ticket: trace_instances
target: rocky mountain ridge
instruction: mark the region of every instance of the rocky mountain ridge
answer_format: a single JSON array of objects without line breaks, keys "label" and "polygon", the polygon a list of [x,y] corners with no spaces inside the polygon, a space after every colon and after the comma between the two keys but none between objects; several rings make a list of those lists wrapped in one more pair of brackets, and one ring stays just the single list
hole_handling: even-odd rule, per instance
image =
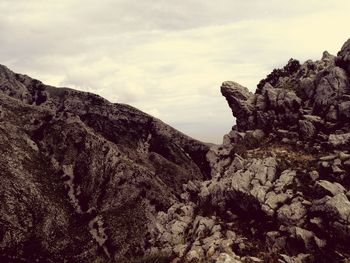
[{"label": "rocky mountain ridge", "polygon": [[259,83],[255,94],[239,84],[231,81],[222,83],[221,91],[236,118],[236,124],[224,138],[223,144],[210,146],[189,138],[158,120],[129,106],[111,103],[95,95],[67,89],[56,89],[23,75],[16,74],[1,66],[0,73],[0,155],[1,181],[5,190],[1,195],[0,238],[1,260],[19,262],[169,262],[350,262],[350,151],[350,39],[334,57],[325,51],[320,61],[307,61],[302,64],[292,58],[283,69],[276,69]]},{"label": "rocky mountain ridge", "polygon": [[209,165],[205,158],[209,146],[190,138],[155,118],[127,105],[113,104],[96,95],[63,88],[59,89],[45,85],[24,75],[16,74],[3,66],[0,69],[0,106],[1,182],[4,189],[0,197],[1,209],[0,223],[1,243],[0,248],[1,262],[16,260],[20,262],[60,262],[63,258],[71,262],[89,262],[99,257],[118,260],[143,254],[144,249],[147,245],[148,228],[155,227],[152,216],[156,211],[166,210],[179,199],[182,191],[182,184],[192,179],[201,180],[209,177]]}]

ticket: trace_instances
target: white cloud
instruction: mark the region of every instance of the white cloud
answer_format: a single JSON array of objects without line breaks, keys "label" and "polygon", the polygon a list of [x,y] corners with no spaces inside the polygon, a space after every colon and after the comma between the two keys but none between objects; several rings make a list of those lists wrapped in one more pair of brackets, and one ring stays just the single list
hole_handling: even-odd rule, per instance
[{"label": "white cloud", "polygon": [[234,122],[229,109],[219,91],[220,83],[226,80],[234,80],[254,90],[257,83],[275,67],[283,65],[292,57],[302,60],[319,58],[323,50],[327,49],[335,54],[350,35],[347,26],[350,3],[348,0],[329,1],[319,0],[301,1],[271,0],[237,1],[229,0],[207,1],[199,0],[179,1],[93,0],[80,1],[66,0],[62,1],[21,0],[13,1],[1,0],[0,5],[0,63],[5,64],[16,71],[28,74],[52,85],[66,86],[97,93],[114,102],[129,103],[173,125],[186,133],[203,140],[219,142]]}]

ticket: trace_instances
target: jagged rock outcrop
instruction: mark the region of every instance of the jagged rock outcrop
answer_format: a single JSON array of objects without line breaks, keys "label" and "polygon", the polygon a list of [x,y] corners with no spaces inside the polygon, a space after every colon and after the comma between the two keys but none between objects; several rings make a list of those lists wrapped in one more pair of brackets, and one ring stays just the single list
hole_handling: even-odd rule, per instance
[{"label": "jagged rock outcrop", "polygon": [[302,64],[292,58],[283,69],[276,69],[259,83],[255,93],[235,82],[227,81],[222,84],[221,91],[236,118],[236,124],[223,139],[223,144],[209,146],[189,138],[158,120],[127,105],[113,104],[95,95],[63,88],[59,89],[45,85],[26,76],[13,73],[3,66],[0,71],[0,178],[5,190],[0,197],[0,241],[1,260],[57,262],[62,259],[77,262],[119,262],[124,259],[134,262],[341,262],[350,261],[350,151],[350,39],[336,56],[324,52],[320,61],[307,61]]},{"label": "jagged rock outcrop", "polygon": [[[302,64],[292,58],[284,68],[275,70],[264,80],[259,83],[257,91],[253,94],[246,88],[237,83],[229,81],[223,83],[221,89],[236,119],[236,124],[225,137],[222,145],[212,147],[206,156],[211,166],[211,179],[203,181],[192,181],[185,185],[181,209],[190,205],[191,217],[171,211],[162,215],[162,225],[169,227],[179,224],[183,226],[177,233],[163,229],[160,236],[180,236],[181,242],[163,241],[160,249],[171,248],[181,262],[221,262],[222,257],[229,262],[345,262],[350,259],[350,250],[347,244],[350,240],[350,199],[349,109],[350,88],[348,67],[350,66],[348,41],[336,57],[325,51],[320,61],[307,61]],[[203,223],[202,232],[198,233],[198,220]],[[211,247],[206,245],[206,240],[210,240]]]}]

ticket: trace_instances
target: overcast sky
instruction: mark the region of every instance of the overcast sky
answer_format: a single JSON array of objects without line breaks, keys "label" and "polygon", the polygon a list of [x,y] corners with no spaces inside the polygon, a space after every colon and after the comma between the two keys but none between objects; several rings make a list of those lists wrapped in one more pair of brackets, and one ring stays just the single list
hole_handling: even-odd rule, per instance
[{"label": "overcast sky", "polygon": [[69,87],[96,93],[114,102],[127,103],[155,116],[193,137],[204,141],[221,142],[223,135],[230,130],[234,120],[224,98],[220,93],[220,84],[226,80],[234,80],[254,91],[258,82],[274,68],[282,66],[292,57],[303,61],[307,59],[319,59],[325,49],[335,54],[350,36],[350,0],[215,0],[59,0],[0,0],[0,62],[13,70],[39,79],[47,84]]}]

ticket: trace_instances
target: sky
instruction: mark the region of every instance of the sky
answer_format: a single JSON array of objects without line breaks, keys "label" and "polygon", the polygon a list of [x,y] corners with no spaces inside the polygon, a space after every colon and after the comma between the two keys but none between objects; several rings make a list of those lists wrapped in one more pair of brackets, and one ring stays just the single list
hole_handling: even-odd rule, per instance
[{"label": "sky", "polygon": [[275,68],[284,66],[291,57],[302,61],[320,59],[324,49],[335,55],[350,36],[349,18],[350,0],[243,0],[98,0],[0,0],[0,63],[19,73],[23,73],[54,86],[69,87],[98,94],[113,102],[130,104],[160,119],[194,138],[208,142],[221,143],[224,134],[228,133],[235,122],[225,99],[220,93],[220,86],[223,81],[230,80],[235,81],[254,91],[257,83]]}]

